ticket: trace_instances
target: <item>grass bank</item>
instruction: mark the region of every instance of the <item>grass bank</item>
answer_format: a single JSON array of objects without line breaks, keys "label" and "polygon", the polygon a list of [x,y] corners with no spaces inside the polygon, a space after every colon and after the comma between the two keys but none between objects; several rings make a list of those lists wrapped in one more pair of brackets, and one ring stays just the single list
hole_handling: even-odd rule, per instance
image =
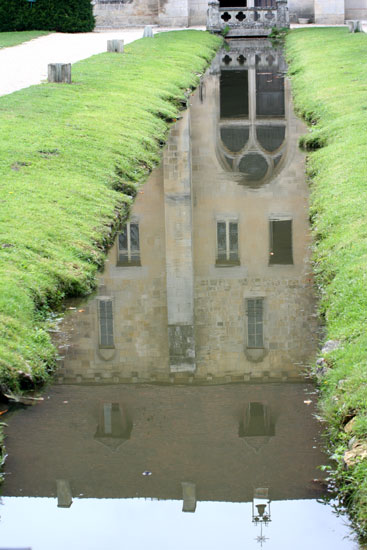
[{"label": "grass bank", "polygon": [[367,537],[367,222],[367,34],[349,34],[345,28],[323,29],[299,29],[288,34],[286,44],[296,108],[310,125],[310,132],[301,142],[309,152],[307,168],[311,181],[311,216],[314,235],[314,265],[321,298],[320,310],[326,324],[326,340],[333,340],[336,349],[324,353],[317,369],[321,390],[320,410],[327,423],[327,436],[337,465],[330,475],[338,487],[341,504],[347,507],[362,537]]},{"label": "grass bank", "polygon": [[204,31],[166,32],[149,39],[142,39],[127,46],[123,55],[107,53],[92,57],[73,65],[73,81],[72,85],[54,84],[38,85],[0,98],[0,386],[3,393],[23,391],[46,381],[53,367],[55,351],[48,335],[45,320],[50,310],[66,296],[85,295],[94,288],[96,271],[104,262],[106,248],[111,242],[126,213],[139,184],[143,182],[160,158],[160,150],[165,141],[170,122],[174,120],[220,44],[221,40]]},{"label": "grass bank", "polygon": [[19,32],[0,32],[0,49],[8,47],[17,45],[45,35],[50,34],[50,31],[23,31]]}]

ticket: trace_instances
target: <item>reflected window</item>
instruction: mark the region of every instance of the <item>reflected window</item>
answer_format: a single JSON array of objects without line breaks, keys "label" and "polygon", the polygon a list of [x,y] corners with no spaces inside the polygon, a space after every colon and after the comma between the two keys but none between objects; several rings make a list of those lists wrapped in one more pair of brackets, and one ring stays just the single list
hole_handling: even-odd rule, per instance
[{"label": "reflected window", "polygon": [[100,404],[99,416],[99,420],[96,432],[94,436],[95,439],[115,451],[121,444],[129,439],[132,431],[132,425],[128,417],[126,412],[120,404],[115,402],[106,402]]},{"label": "reflected window", "polygon": [[234,153],[240,152],[248,142],[249,136],[250,131],[248,127],[222,127],[220,131],[221,138],[223,143],[227,148],[230,151]]},{"label": "reflected window", "polygon": [[248,74],[247,70],[222,70],[220,77],[220,119],[229,118],[248,117]]},{"label": "reflected window", "polygon": [[222,220],[217,222],[217,253],[216,266],[228,266],[239,265],[238,244],[238,221]]},{"label": "reflected window", "polygon": [[272,126],[265,125],[263,126],[258,126],[256,130],[257,139],[260,144],[265,150],[269,152],[273,152],[280,148],[284,141],[285,137],[285,126],[278,126],[280,125]]},{"label": "reflected window", "polygon": [[100,339],[99,344],[101,348],[114,348],[113,316],[113,307],[111,299],[104,299],[99,301],[99,319]]},{"label": "reflected window", "polygon": [[247,348],[264,348],[263,339],[263,306],[264,298],[248,298],[247,301],[247,314],[248,320],[247,333]]},{"label": "reflected window", "polygon": [[284,77],[276,72],[265,69],[261,71],[256,71],[256,115],[260,117],[284,117],[285,112],[284,99]]},{"label": "reflected window", "polygon": [[270,220],[270,248],[269,265],[288,265],[293,264],[292,237],[292,219],[286,220]]},{"label": "reflected window", "polygon": [[243,421],[240,423],[239,436],[242,437],[271,436],[275,435],[275,428],[269,412],[268,406],[260,402],[250,402],[245,410]]},{"label": "reflected window", "polygon": [[139,226],[137,222],[127,222],[125,227],[122,232],[118,236],[118,253],[117,266],[141,266],[140,257]]}]

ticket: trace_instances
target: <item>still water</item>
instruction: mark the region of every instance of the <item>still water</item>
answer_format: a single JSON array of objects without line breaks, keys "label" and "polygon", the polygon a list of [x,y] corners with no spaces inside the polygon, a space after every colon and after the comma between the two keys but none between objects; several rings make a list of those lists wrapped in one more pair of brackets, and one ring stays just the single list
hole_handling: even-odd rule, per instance
[{"label": "still water", "polygon": [[308,191],[304,176],[305,158],[296,145],[305,128],[293,113],[284,59],[266,40],[232,40],[228,50],[220,51],[192,100],[192,105],[172,129],[160,164],[138,196],[130,220],[109,254],[96,296],[71,308],[55,335],[61,356],[54,386],[46,391],[43,402],[10,417],[7,435],[8,458],[1,506],[0,547],[46,549],[209,549],[351,549],[357,548],[348,525],[321,502],[325,486],[318,466],[326,461],[318,445],[320,428],[314,418],[315,390],[304,380],[303,371],[315,355],[319,337],[309,256]]}]

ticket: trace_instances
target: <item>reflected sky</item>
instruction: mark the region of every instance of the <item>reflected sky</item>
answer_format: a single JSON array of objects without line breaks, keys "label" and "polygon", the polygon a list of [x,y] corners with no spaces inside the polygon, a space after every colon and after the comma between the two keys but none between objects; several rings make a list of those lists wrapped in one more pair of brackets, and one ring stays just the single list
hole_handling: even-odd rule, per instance
[{"label": "reflected sky", "polygon": [[[74,548],[93,550],[125,548],[129,550],[140,550],[147,548],[154,550],[207,550],[222,550],[226,548],[233,550],[254,550],[262,546],[255,540],[261,530],[251,522],[251,503],[198,502],[195,514],[182,513],[182,501],[160,501],[137,499],[75,499],[71,509],[61,509],[56,507],[56,499],[14,498],[4,498],[1,513],[0,533],[2,546],[32,546],[32,550],[62,550]],[[265,550],[348,550],[358,549],[358,545],[351,540],[349,528],[333,514],[330,508],[312,500],[278,501],[272,504],[272,522],[264,530],[264,536],[269,539],[262,545]],[[18,529],[20,516],[22,520],[22,529]]]}]

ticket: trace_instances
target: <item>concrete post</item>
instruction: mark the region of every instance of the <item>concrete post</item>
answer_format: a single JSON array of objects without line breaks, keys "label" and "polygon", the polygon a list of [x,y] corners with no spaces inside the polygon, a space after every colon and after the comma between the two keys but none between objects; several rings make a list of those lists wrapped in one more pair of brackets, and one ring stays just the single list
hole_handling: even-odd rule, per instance
[{"label": "concrete post", "polygon": [[48,82],[53,83],[71,83],[71,64],[54,63],[56,64],[48,64]]},{"label": "concrete post", "polygon": [[72,495],[70,486],[69,481],[60,479],[58,479],[57,481],[56,479],[57,491],[58,507],[68,508],[71,506],[72,502]]},{"label": "concrete post", "polygon": [[197,500],[196,499],[196,484],[189,482],[181,482],[182,487],[183,499],[183,506],[182,511],[185,512],[191,512],[191,513],[195,512]]},{"label": "concrete post", "polygon": [[149,38],[154,36],[153,34],[153,30],[152,26],[148,25],[144,27],[143,38]]},{"label": "concrete post", "polygon": [[360,21],[358,20],[346,20],[346,24],[348,25],[349,31],[351,33],[355,33],[360,31],[361,29]]},{"label": "concrete post", "polygon": [[123,53],[124,49],[124,41],[122,40],[117,39],[107,40],[107,52]]}]

